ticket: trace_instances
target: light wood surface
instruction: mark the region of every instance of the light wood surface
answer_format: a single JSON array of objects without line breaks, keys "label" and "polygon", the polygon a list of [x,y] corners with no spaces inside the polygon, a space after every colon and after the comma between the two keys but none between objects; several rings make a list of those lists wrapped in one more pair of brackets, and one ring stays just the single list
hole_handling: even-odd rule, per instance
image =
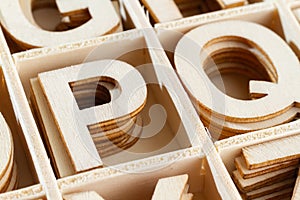
[{"label": "light wood surface", "polygon": [[[76,172],[102,166],[102,162],[100,158],[89,131],[89,125],[98,124],[98,129],[103,131],[105,127],[110,126],[125,120],[129,120],[138,114],[145,105],[147,93],[146,85],[142,77],[137,70],[128,64],[117,60],[102,60],[43,73],[38,75],[39,82],[46,96],[47,101],[68,151]],[[74,96],[73,92],[82,87],[82,84],[86,83],[91,78],[95,78],[99,81],[107,82],[113,84],[121,91],[119,97],[104,104],[84,109],[80,109]],[[98,90],[94,88],[95,93]],[[138,137],[135,134],[134,138]]]},{"label": "light wood surface", "polygon": [[186,175],[182,175],[173,177],[163,178],[159,180],[156,186],[154,193],[152,197],[152,200],[163,200],[167,199],[180,200],[190,200],[193,198],[193,194],[187,192],[189,187],[187,184],[188,179],[188,175],[184,174]]},{"label": "light wood surface", "polygon": [[268,195],[272,195],[270,194],[276,193],[283,190],[292,188],[294,186],[295,182],[295,180],[293,179],[288,179],[281,182],[273,184],[269,186],[258,189],[245,194],[245,199],[252,199],[262,197]]},{"label": "light wood surface", "polygon": [[291,195],[293,191],[293,188],[287,188],[289,189],[285,189],[272,194],[257,198],[256,198],[252,200],[257,200],[276,199],[280,200],[288,198],[287,199],[291,196]]},{"label": "light wood surface", "polygon": [[[284,94],[279,95],[281,86],[285,88],[291,88],[291,85],[287,86],[288,80],[295,75],[288,73],[291,71],[298,74],[300,68],[293,67],[287,72],[287,67],[284,63],[286,59],[283,58],[289,57],[290,66],[297,66],[299,63],[295,55],[279,36],[260,25],[248,22],[240,21],[227,21],[223,22],[214,23],[199,27],[186,34],[179,42],[176,48],[175,57],[176,68],[183,82],[192,95],[197,99],[200,106],[206,108],[206,110],[216,112],[216,115],[224,116],[229,120],[236,122],[252,122],[270,118],[275,115],[275,116],[289,108],[294,101],[292,96],[283,98]],[[253,46],[254,48],[258,47],[263,49],[264,52],[268,54],[270,60],[272,60],[276,69],[278,76],[278,83],[273,85],[272,92],[265,97],[257,101],[244,101],[231,98],[219,91],[215,87],[208,78],[203,68],[208,55],[204,49],[216,38],[226,38],[226,36],[238,40],[238,37],[248,40],[250,44],[255,44],[260,46]],[[266,35],[272,39],[273,43],[267,43],[256,35]],[[282,49],[286,49],[284,57],[281,50],[276,51],[273,46],[276,43]],[[213,101],[216,98],[224,101],[226,108]],[[199,58],[197,54],[190,54],[191,50],[193,52],[202,52]],[[242,30],[237,27],[246,27]],[[256,29],[255,33],[251,30]],[[208,95],[201,95],[203,94],[210,94]]]},{"label": "light wood surface", "polygon": [[245,179],[254,177],[258,176],[275,171],[291,166],[295,166],[299,165],[299,160],[294,160],[268,166],[260,168],[250,170],[248,169],[244,160],[242,157],[238,157],[236,158],[235,159],[235,165],[237,169],[240,173],[243,178]]},{"label": "light wood surface", "polygon": [[[37,190],[36,193],[42,193],[50,199],[55,199],[59,200],[61,199],[55,177],[53,172],[49,161],[43,144],[38,131],[37,127],[31,112],[27,99],[17,72],[15,64],[10,53],[10,51],[5,39],[5,37],[1,28],[0,35],[0,47],[1,67],[4,75],[3,78],[3,83],[7,88],[14,113],[18,123],[19,136],[21,140],[27,148],[30,155],[30,158],[35,167],[34,171],[38,177],[39,181],[43,186],[43,192]],[[21,194],[12,193],[8,193],[9,199],[15,198]],[[31,196],[26,194],[25,194],[25,196]],[[24,169],[24,166],[20,169]],[[32,191],[30,188],[28,191]],[[12,198],[10,194],[13,196]]]},{"label": "light wood surface", "polygon": [[[184,35],[180,40],[175,50],[175,63],[176,69],[180,77],[205,124],[210,126],[215,130],[219,129],[224,136],[233,136],[231,135],[267,128],[288,122],[295,118],[300,109],[297,106],[298,99],[297,95],[288,95],[294,92],[284,92],[289,88],[297,88],[296,78],[293,80],[289,79],[295,75],[286,71],[285,57],[291,57],[289,66],[296,66],[300,64],[296,56],[284,41],[273,32],[260,25],[254,23],[242,21],[228,21],[213,23],[196,28]],[[234,98],[226,94],[213,84],[209,76],[213,76],[227,72],[245,73],[251,77],[259,75],[256,80],[250,80],[249,85],[249,95],[256,99],[252,99],[245,100]],[[257,35],[267,35],[272,39],[273,43],[271,45]],[[282,49],[286,49],[284,58],[282,52],[275,50],[274,43]],[[300,73],[299,68],[293,67],[289,70],[296,74]],[[272,82],[266,82],[262,77],[268,78]],[[192,54],[189,52],[199,52],[199,54]],[[241,29],[237,27],[246,27]]]},{"label": "light wood surface", "polygon": [[87,191],[89,192],[84,192],[73,194],[64,195],[64,200],[85,200],[83,199],[90,200],[104,200],[100,195],[93,191]]},{"label": "light wood surface", "polygon": [[14,144],[10,129],[7,123],[2,114],[1,112],[0,114],[0,153],[0,192],[5,192],[10,191],[17,187],[17,166],[15,162],[14,154]]},{"label": "light wood surface", "polygon": [[[296,136],[292,136],[279,139],[246,147],[242,149],[242,154],[245,159],[246,163],[248,169],[254,169],[284,162],[294,160],[299,158],[300,154],[300,149],[299,143],[300,139],[300,135],[294,135]],[[276,154],[273,153],[275,150]]]},{"label": "light wood surface", "polygon": [[25,49],[27,48],[51,46],[62,44],[95,37],[114,32],[119,28],[121,22],[110,0],[104,0],[98,1],[90,0],[82,2],[78,0],[70,2],[62,0],[58,0],[56,1],[58,8],[62,14],[70,17],[79,13],[80,18],[82,18],[81,12],[89,12],[92,18],[86,23],[74,29],[61,32],[55,32],[43,30],[35,24],[32,23],[24,14],[23,10],[27,10],[25,12],[32,12],[25,9],[31,8],[31,1],[24,1],[24,4],[20,4],[18,0],[3,0],[0,9],[1,15],[0,20],[4,28],[20,47]]},{"label": "light wood surface", "polygon": [[[35,116],[38,123],[40,125],[41,133],[44,136],[45,142],[49,151],[49,157],[53,160],[52,164],[55,172],[58,177],[63,177],[71,175],[75,173],[71,161],[67,152],[65,149],[65,146],[61,137],[57,128],[55,124],[53,116],[48,106],[47,107],[47,102],[46,98],[38,81],[36,77],[35,79],[31,79],[31,86],[32,92],[31,101]],[[52,134],[46,134],[50,132]]]},{"label": "light wood surface", "polygon": [[248,4],[247,0],[224,0],[212,1],[198,0],[200,1],[187,0],[181,1],[183,0],[142,0],[143,5],[145,6],[150,13],[155,23],[161,23],[173,21],[181,19],[185,17],[202,14],[203,13],[215,11],[217,10],[241,6]]},{"label": "light wood surface", "polygon": [[149,11],[156,23],[157,22],[164,22],[180,19],[183,17],[180,11],[177,6],[173,0],[142,0],[142,2]]},{"label": "light wood surface", "polygon": [[[93,186],[87,186],[88,184],[92,185],[92,183],[90,183],[86,184],[85,180],[93,176],[94,180],[102,179],[96,176],[99,175],[95,172],[99,172],[97,168],[97,170],[92,170],[82,174],[74,176],[75,177],[68,177],[68,179],[63,179],[58,181],[61,183],[67,183],[65,188],[62,189],[65,190],[70,190],[70,188],[75,189],[79,190],[78,189],[86,190],[86,188],[91,187]],[[43,187],[47,189],[47,185],[49,188],[53,188],[54,187],[49,187],[52,185],[46,182],[45,184],[44,177],[40,174],[42,174],[40,170],[39,172],[39,177],[41,178],[41,182],[43,185]],[[210,189],[204,191],[200,191],[203,193],[203,197],[210,198],[214,195],[208,190]],[[40,162],[39,164],[39,160],[35,158],[36,156],[34,153],[33,156],[34,162],[37,167],[37,169],[39,169],[43,166]],[[201,122],[196,120],[194,121],[190,123],[184,123],[184,127],[185,126],[190,129],[188,130],[193,130],[192,125],[196,125],[195,124],[194,122],[199,122],[197,121]],[[212,168],[212,172],[217,178],[220,172],[219,170],[214,169],[213,166],[208,166],[208,168]],[[208,186],[209,184],[213,185],[214,183],[212,177],[205,175],[205,179],[212,179],[209,181],[210,180],[206,180],[206,185],[208,181]],[[266,13],[274,14],[272,9],[266,9]],[[32,143],[29,144],[31,151],[35,152],[32,147],[33,146]],[[218,157],[212,157],[208,159],[217,160],[220,158]],[[14,101],[18,95],[13,95],[12,98]],[[215,183],[221,187],[223,182]],[[18,92],[12,92],[12,94],[19,94],[19,90],[16,91]],[[17,110],[22,106],[18,106],[18,104],[14,104],[17,105],[16,110]],[[253,16],[254,14],[249,18],[253,19],[257,16]],[[265,92],[267,91],[269,92],[270,91],[268,87],[267,90],[266,90],[261,90]],[[186,119],[191,119],[197,116],[192,115],[192,117]],[[47,159],[45,155],[42,152],[41,155]],[[239,198],[239,196],[232,196],[232,198]],[[232,14],[231,9],[228,13],[228,15]],[[27,103],[25,99],[20,105],[25,105],[22,103],[26,102]],[[185,110],[188,112],[194,112],[187,109]],[[229,181],[230,182],[224,182],[229,185],[230,185],[231,182]],[[52,190],[57,190],[58,193],[60,191],[55,188]],[[135,162],[136,165],[140,164],[139,162]],[[262,16],[268,15],[264,13]],[[70,182],[68,182],[68,184],[66,180],[70,180]],[[221,188],[221,192],[225,193]],[[243,13],[243,10],[241,10],[240,13]],[[185,112],[182,114],[184,115],[187,113]],[[229,191],[236,191],[233,189]],[[105,185],[106,184],[101,185],[104,187]],[[197,128],[198,130],[199,126],[197,126]],[[246,18],[247,18],[247,16],[243,17]],[[211,155],[212,154],[208,155],[210,157]],[[183,166],[183,164],[179,165],[182,166]],[[48,179],[47,180],[51,179],[51,177]],[[177,82],[177,78],[176,81],[173,82]],[[25,109],[21,109],[22,111]],[[193,171],[197,171],[196,169]],[[56,192],[52,192],[53,194]],[[183,163],[186,162],[185,160]],[[225,171],[220,171],[222,172],[224,172]],[[221,12],[220,16],[222,14]],[[270,19],[266,19],[267,20],[269,20]],[[172,80],[174,79],[172,78],[171,78]],[[207,170],[210,171],[210,169]],[[112,192],[111,192],[112,194],[114,193]],[[76,22],[75,18],[74,19]],[[265,20],[265,18],[263,19],[264,20]],[[24,129],[27,130],[29,129]],[[218,162],[215,163],[217,163],[219,164]],[[94,176],[91,175],[96,175]],[[221,165],[221,161],[220,164]],[[208,193],[208,197],[207,195]]]},{"label": "light wood surface", "polygon": [[234,180],[238,187],[240,191],[244,192],[249,192],[256,189],[262,188],[262,187],[271,185],[275,183],[280,182],[286,179],[294,177],[297,168],[295,166],[291,166],[291,167],[286,168],[276,171],[263,175],[260,176],[247,179],[243,179],[237,170],[233,172],[233,174]]},{"label": "light wood surface", "polygon": [[10,130],[2,114],[0,114],[0,145],[1,149],[0,160],[0,177],[3,177],[6,172],[12,168],[10,165],[10,163],[12,163],[14,151],[13,142]]},{"label": "light wood surface", "polygon": [[299,200],[300,198],[300,179],[299,172],[298,170],[298,174],[295,185],[294,186],[293,194],[291,200]]},{"label": "light wood surface", "polygon": [[238,6],[242,6],[248,4],[248,1],[246,0],[217,0],[222,7],[223,8],[229,8]]}]

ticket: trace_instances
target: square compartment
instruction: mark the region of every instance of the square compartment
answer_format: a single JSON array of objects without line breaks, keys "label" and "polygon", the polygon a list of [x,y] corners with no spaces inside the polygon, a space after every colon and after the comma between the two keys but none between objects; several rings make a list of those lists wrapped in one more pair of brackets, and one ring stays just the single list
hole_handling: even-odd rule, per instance
[{"label": "square compartment", "polygon": [[133,200],[146,199],[151,199],[158,180],[161,178],[185,174],[189,175],[188,183],[189,185],[189,192],[194,194],[193,200],[208,199],[212,199],[217,200],[221,198],[214,181],[212,173],[205,157],[199,148],[188,148],[190,149],[181,150],[174,152],[140,160],[141,161],[132,162],[120,165],[114,166],[110,168],[99,169],[71,177],[68,177],[58,180],[58,183],[63,195],[73,193],[77,193],[87,191],[95,191],[105,199],[108,200],[124,200],[129,199]]},{"label": "square compartment", "polygon": [[[13,106],[11,101],[6,82],[6,77],[3,73],[1,66],[0,71],[1,82],[0,87],[1,100],[0,103],[0,110],[10,129],[12,134],[14,147],[14,160],[17,166],[17,176],[18,184],[16,190],[30,186],[39,183],[36,172],[34,164],[31,158],[22,128],[18,121],[18,117],[21,117],[15,114]],[[0,197],[1,198],[2,193]],[[6,152],[1,152],[4,153]]]},{"label": "square compartment", "polygon": [[[141,139],[133,146],[125,151],[106,157],[102,159],[104,166],[109,166],[135,160],[190,147],[193,143],[190,138],[195,138],[196,133],[187,133],[185,126],[181,121],[182,111],[176,108],[174,101],[171,97],[170,93],[175,93],[170,88],[160,85],[160,81],[153,67],[145,41],[141,31],[136,30],[132,30],[122,33],[106,36],[99,38],[62,46],[50,48],[35,49],[25,52],[13,54],[14,60],[22,83],[28,99],[30,98],[30,89],[29,80],[37,76],[39,73],[69,66],[102,59],[117,59],[128,63],[137,68],[147,84],[148,94],[146,105],[142,114],[142,118],[149,123],[142,127],[149,126],[142,131],[149,129],[150,123],[150,130],[158,128],[153,136],[145,139]],[[151,116],[149,110],[158,103],[162,109],[153,116]],[[123,48],[115,48],[121,45]],[[151,120],[157,118],[162,120]],[[75,173],[70,171],[69,175]],[[165,120],[164,124],[160,123]]]},{"label": "square compartment", "polygon": [[212,13],[216,11],[223,10],[227,10],[233,8],[239,7],[246,6],[256,3],[263,2],[263,0],[248,0],[248,4],[242,5],[241,4],[242,2],[237,3],[236,5],[232,5],[232,7],[228,8],[222,9],[221,4],[218,3],[218,0],[201,0],[197,1],[189,0],[173,0],[175,5],[178,9],[180,13],[182,16],[182,18],[177,18],[180,16],[172,16],[173,13],[170,10],[169,14],[170,16],[169,18],[173,20],[171,20],[158,23],[155,23],[155,19],[154,21],[152,12],[150,12],[141,0],[140,1],[148,17],[149,14],[149,19],[153,25],[158,24],[169,23],[167,22],[175,21],[179,19],[182,19],[194,16],[198,16],[209,13]]},{"label": "square compartment", "polygon": [[[288,44],[295,54],[299,56],[298,46],[300,45],[299,40],[296,36],[297,36],[298,31],[292,32],[293,24],[289,24],[290,15],[284,15],[282,5],[271,2],[263,2],[237,8],[233,8],[228,10],[217,11],[213,13],[204,14],[199,16],[190,17],[172,22],[157,24],[155,26],[156,31],[163,47],[167,54],[169,59],[175,69],[174,58],[174,54],[176,46],[183,35],[195,28],[210,23],[228,20],[240,20],[252,22],[259,24],[273,31],[281,37]],[[232,87],[235,89],[226,90],[227,95],[232,96],[243,94],[249,94],[248,84],[244,84],[244,82],[248,83],[248,79],[252,80],[248,75],[238,74],[232,74],[232,77],[220,74],[212,78],[215,80],[210,79],[216,85],[224,80],[224,85],[239,86],[239,87]],[[213,129],[211,129],[212,135],[215,135]],[[264,77],[266,81],[268,81],[269,77]],[[228,91],[232,92],[229,95]],[[240,87],[241,85],[246,87]]]},{"label": "square compartment", "polygon": [[224,165],[229,173],[230,177],[235,169],[234,159],[241,154],[241,149],[244,147],[270,141],[277,139],[294,135],[300,134],[300,122],[299,120],[290,123],[267,129],[248,133],[241,135],[236,136],[226,139],[215,142],[215,145]]},{"label": "square compartment", "polygon": [[[61,32],[62,30],[55,31],[55,28],[58,24],[63,22],[63,18],[61,14],[58,9],[54,0],[49,0],[41,1],[35,0],[31,2],[31,8],[28,9],[26,3],[19,2],[23,8],[24,14],[28,21],[39,27],[43,30],[46,30],[56,32]],[[129,13],[122,3],[121,1],[115,0],[111,0],[115,9],[116,13],[120,16],[121,21],[121,25],[115,33],[121,32],[133,29],[135,29],[135,27],[131,20]],[[8,44],[11,52],[14,53],[25,51],[24,47],[20,47],[13,39],[7,31],[3,29]],[[65,25],[66,30],[71,30],[78,27],[83,24],[72,27],[67,28],[66,29],[67,25]],[[90,39],[99,37],[100,36],[95,36]],[[27,10],[31,9],[31,13]],[[104,35],[108,35],[112,33],[108,33]],[[25,49],[30,49],[29,47]],[[87,20],[85,23],[89,21]],[[76,42],[78,41],[73,41]]]}]

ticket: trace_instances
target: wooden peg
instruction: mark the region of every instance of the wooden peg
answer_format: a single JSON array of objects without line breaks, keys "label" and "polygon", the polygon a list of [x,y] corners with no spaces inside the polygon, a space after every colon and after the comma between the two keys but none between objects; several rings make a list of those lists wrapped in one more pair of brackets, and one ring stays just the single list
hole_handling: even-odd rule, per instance
[{"label": "wooden peg", "polygon": [[63,196],[64,200],[104,200],[99,194],[93,191],[87,191],[89,192],[84,192],[71,194],[65,195]]},{"label": "wooden peg", "polygon": [[152,200],[163,200],[167,199],[178,200],[190,200],[193,198],[193,194],[187,192],[189,187],[187,184],[188,179],[188,175],[184,174],[186,175],[182,175],[173,177],[164,178],[159,180],[156,186],[154,193],[152,197]]},{"label": "wooden peg", "polygon": [[[142,77],[136,69],[126,63],[115,60],[101,60],[52,71],[39,74],[38,79],[56,123],[58,129],[65,144],[76,172],[102,166],[102,161],[90,133],[89,127],[94,126],[100,131],[106,131],[108,127],[115,127],[116,124],[121,123],[135,117],[144,107],[146,100],[147,92],[146,85]],[[120,92],[118,97],[105,104],[82,109],[79,108],[74,91],[81,89],[83,84],[90,84],[89,79],[91,79],[109,83],[114,85]],[[120,146],[125,148],[133,144],[137,141],[140,132],[138,131],[126,138],[126,144],[121,140]],[[97,83],[94,89],[94,94],[97,95]],[[85,88],[91,86],[84,86]]]},{"label": "wooden peg", "polygon": [[31,1],[24,1],[24,5],[21,5],[18,0],[2,0],[0,9],[1,17],[0,16],[1,24],[10,36],[21,48],[25,49],[37,47],[54,46],[99,36],[113,32],[120,26],[120,20],[110,0],[95,0],[81,1],[77,0],[72,2],[61,0],[56,1],[58,7],[64,15],[71,17],[88,9],[91,16],[91,19],[86,23],[74,29],[61,32],[55,32],[43,30],[35,24],[34,24],[23,14],[23,7],[27,8],[31,8]]}]

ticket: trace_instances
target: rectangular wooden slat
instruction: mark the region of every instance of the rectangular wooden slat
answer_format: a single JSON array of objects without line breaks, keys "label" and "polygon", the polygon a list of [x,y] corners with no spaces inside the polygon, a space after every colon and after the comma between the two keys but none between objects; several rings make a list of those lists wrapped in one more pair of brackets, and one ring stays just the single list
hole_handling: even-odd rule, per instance
[{"label": "rectangular wooden slat", "polygon": [[248,179],[243,179],[240,174],[237,170],[233,172],[233,178],[239,189],[241,191],[244,193],[260,188],[264,186],[268,186],[270,185],[281,181],[295,176],[296,171],[296,167],[290,167],[284,169],[273,172],[267,174],[252,178]]},{"label": "rectangular wooden slat", "polygon": [[246,147],[242,148],[242,155],[245,159],[246,163],[248,169],[255,169],[268,166],[275,164],[282,163],[288,161],[294,160],[300,157],[300,135],[295,135],[293,136],[287,137],[267,142]]},{"label": "rectangular wooden slat", "polygon": [[235,165],[238,170],[243,178],[245,179],[254,177],[268,173],[292,166],[295,166],[299,164],[299,160],[288,161],[280,164],[277,164],[260,168],[256,169],[249,170],[247,167],[245,162],[243,158],[242,157],[239,157],[235,158]]}]

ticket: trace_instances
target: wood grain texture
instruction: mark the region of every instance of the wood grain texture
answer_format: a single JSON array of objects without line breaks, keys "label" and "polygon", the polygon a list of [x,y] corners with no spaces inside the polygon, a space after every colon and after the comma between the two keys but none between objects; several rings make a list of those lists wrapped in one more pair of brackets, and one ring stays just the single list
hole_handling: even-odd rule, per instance
[{"label": "wood grain texture", "polygon": [[[24,1],[26,5],[20,4],[18,0],[3,0],[0,7],[1,17],[1,23],[9,34],[21,48],[26,48],[53,46],[76,41],[95,37],[114,32],[119,28],[121,22],[110,0],[104,0],[98,1],[90,0],[82,2],[77,0],[70,3],[63,0],[57,0],[56,2],[59,10],[64,14],[70,17],[77,13],[88,10],[92,18],[86,23],[74,29],[61,32],[55,32],[42,30],[40,27],[33,23],[23,14],[30,11],[27,10],[31,8],[31,1]],[[79,15],[81,19],[83,15]],[[17,16],[18,20],[14,20]],[[32,37],[33,34],[36,37]]]},{"label": "wood grain texture", "polygon": [[286,137],[254,145],[242,148],[242,155],[244,158],[248,169],[254,169],[280,163],[297,159],[300,157],[300,135],[293,135],[295,136]]},{"label": "wood grain texture", "polygon": [[[124,62],[113,60],[102,60],[52,71],[39,74],[38,77],[39,82],[45,94],[48,103],[54,118],[72,161],[75,171],[80,171],[101,166],[102,162],[90,134],[88,127],[90,125],[98,124],[99,128],[110,126],[118,122],[126,121],[137,115],[144,107],[146,100],[147,92],[146,85],[142,77],[136,69]],[[75,92],[78,85],[81,87],[84,82],[91,78],[95,78],[99,76],[99,81],[111,81],[119,88],[121,92],[118,98],[114,99],[110,102],[105,104],[84,109],[79,109],[73,93],[70,88]]]},{"label": "wood grain texture", "polygon": [[285,189],[288,189],[293,187],[295,183],[295,179],[294,178],[292,179],[288,179],[281,182],[272,184],[273,185],[268,186],[255,190],[254,190],[243,195],[244,197],[244,199],[253,199],[261,197],[275,193],[281,191]]},{"label": "wood grain texture", "polygon": [[2,177],[1,175],[0,184],[0,192],[3,192],[7,190],[7,188],[11,181],[12,175],[13,177],[13,172],[17,170],[13,169],[15,168],[15,162],[13,158],[12,156],[12,159],[9,161],[9,165],[6,170],[5,175],[4,173]]},{"label": "wood grain texture", "polygon": [[40,126],[41,132],[43,135],[44,141],[48,150],[50,157],[52,161],[52,165],[57,176],[60,177],[65,177],[71,175],[75,173],[75,171],[73,167],[69,156],[67,151],[65,150],[65,146],[59,132],[50,109],[49,108],[46,98],[38,81],[36,78],[30,80],[32,93],[31,98],[31,102],[34,113],[37,121]]},{"label": "wood grain texture", "polygon": [[13,157],[13,152],[14,148],[13,145],[13,141],[10,129],[7,124],[2,114],[0,112],[0,145],[1,149],[0,158],[0,177],[3,177],[6,173],[10,168],[10,163],[12,163]]},{"label": "wood grain texture", "polygon": [[165,178],[160,179],[157,184],[154,193],[152,197],[152,200],[163,200],[167,199],[178,200],[191,200],[193,196],[191,193],[188,193],[188,187],[187,183],[188,179],[188,175],[182,175],[178,176]]},{"label": "wood grain texture", "polygon": [[242,177],[236,169],[233,173],[233,179],[236,184],[241,192],[245,193],[262,187],[271,185],[275,183],[280,182],[286,179],[294,177],[296,173],[296,167],[291,167],[273,172],[259,176],[247,179],[243,179]]},{"label": "wood grain texture", "polygon": [[16,186],[17,178],[17,167],[15,163],[14,154],[14,145],[13,140],[10,129],[3,116],[1,112],[0,115],[0,166],[0,192],[5,192],[13,190]]},{"label": "wood grain texture", "polygon": [[246,0],[217,0],[222,7],[223,8],[230,8],[234,7],[241,6],[248,4],[248,1]]},{"label": "wood grain texture", "polygon": [[[286,66],[282,55],[282,51],[278,51],[274,50],[274,44],[280,46],[280,49],[286,49],[286,57],[292,58],[289,60],[295,67],[299,63],[295,55],[292,51],[280,37],[274,33],[260,25],[248,22],[236,21],[221,22],[213,23],[194,29],[185,35],[179,42],[175,51],[175,62],[177,71],[184,84],[194,99],[197,99],[199,106],[209,112],[215,112],[215,116],[225,117],[226,120],[234,122],[253,122],[271,118],[287,110],[295,100],[291,97],[283,98],[284,94],[279,95],[281,86],[284,88],[290,88],[291,86],[287,85],[290,75],[286,70]],[[273,67],[275,67],[278,74],[278,83],[274,85],[270,94],[259,101],[244,101],[232,98],[224,94],[216,88],[206,75],[204,68],[207,57],[206,49],[211,45],[216,44],[215,38],[222,38],[218,41],[226,41],[230,40],[237,41],[241,38],[251,44],[253,48],[263,49],[268,55],[273,62]],[[227,104],[225,108],[213,101],[213,97],[223,100]],[[265,35],[272,38],[273,43],[267,43],[262,38],[256,37],[259,35]],[[292,67],[290,70],[297,74],[300,73],[299,68]],[[188,53],[192,51],[195,52],[203,52],[200,56]],[[237,27],[246,27],[242,30]],[[256,33],[252,32],[255,28]],[[204,93],[209,95],[201,95]],[[185,50],[190,49],[189,52]]]},{"label": "wood grain texture", "polygon": [[14,190],[16,187],[17,189],[18,183],[18,177],[17,166],[15,162],[14,165],[13,170],[10,177],[10,181],[6,188],[6,192]]},{"label": "wood grain texture", "polygon": [[298,174],[295,185],[294,184],[293,194],[291,200],[300,200],[300,171],[298,171]]},{"label": "wood grain texture", "polygon": [[93,191],[87,191],[89,192],[84,192],[72,194],[65,195],[63,196],[64,200],[104,200],[100,195]]},{"label": "wood grain texture", "polygon": [[291,196],[293,191],[293,188],[290,188],[286,189],[279,191],[278,192],[267,195],[257,198],[253,199],[256,200],[282,200],[288,198],[288,200]]},{"label": "wood grain texture", "polygon": [[[195,106],[206,125],[210,125],[215,129],[220,129],[224,136],[233,136],[233,135],[275,126],[291,121],[299,113],[298,102],[300,98],[296,95],[288,95],[299,89],[295,79],[290,79],[300,72],[299,68],[290,67],[289,72],[286,69],[285,58],[290,56],[289,62],[294,63],[289,65],[297,66],[299,63],[294,53],[284,41],[273,32],[262,26],[254,23],[242,21],[233,21],[214,22],[194,29],[181,38],[176,47],[174,56],[176,69]],[[249,82],[249,94],[252,99],[247,100],[239,99],[230,96],[215,86],[210,77],[221,73],[235,73],[248,74],[246,75],[255,79]],[[272,44],[267,42],[257,35],[264,35],[272,39]],[[286,54],[284,58],[282,52],[276,50],[275,44],[282,49],[286,49]],[[265,81],[263,77],[268,77],[270,82]],[[188,52],[199,52],[200,54],[191,54]],[[295,88],[289,92],[282,92],[290,89]],[[237,27],[244,27],[242,30]],[[292,71],[294,74],[288,73]]]},{"label": "wood grain texture", "polygon": [[237,169],[243,178],[246,179],[258,176],[275,171],[292,166],[298,166],[299,164],[299,160],[294,160],[285,162],[278,164],[268,166],[260,168],[250,170],[248,169],[244,160],[242,157],[238,157],[236,158],[235,159],[235,165]]},{"label": "wood grain texture", "polygon": [[183,18],[182,14],[173,0],[142,0],[142,2],[149,11],[155,22],[158,23],[171,21]]}]

